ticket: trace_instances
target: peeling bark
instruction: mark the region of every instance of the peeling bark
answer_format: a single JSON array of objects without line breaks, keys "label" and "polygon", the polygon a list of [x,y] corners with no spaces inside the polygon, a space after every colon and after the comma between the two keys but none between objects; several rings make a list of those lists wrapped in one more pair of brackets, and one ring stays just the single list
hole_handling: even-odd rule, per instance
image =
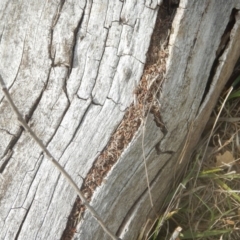
[{"label": "peeling bark", "polygon": [[[59,162],[69,172],[80,188],[89,187],[85,192],[91,204],[101,215],[110,229],[123,239],[136,239],[142,226],[158,212],[176,176],[180,175],[204,127],[221,91],[229,77],[240,54],[240,44],[237,38],[240,34],[239,1],[191,1],[181,0],[176,10],[173,5],[158,5],[163,1],[77,1],[73,0],[36,2],[3,0],[0,4],[0,70],[14,100],[26,120]],[[0,207],[0,239],[103,239],[109,239],[95,220],[76,198],[75,192],[58,172],[45,158],[41,150],[17,122],[6,100],[0,91]],[[154,209],[150,203],[144,165],[144,158],[146,162]],[[96,163],[101,171],[96,171]]]}]

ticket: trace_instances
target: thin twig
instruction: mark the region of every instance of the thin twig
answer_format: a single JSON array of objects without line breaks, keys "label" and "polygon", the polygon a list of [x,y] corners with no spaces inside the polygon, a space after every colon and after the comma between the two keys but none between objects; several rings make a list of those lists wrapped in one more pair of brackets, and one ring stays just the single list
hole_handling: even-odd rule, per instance
[{"label": "thin twig", "polygon": [[5,84],[3,79],[2,78],[1,73],[0,76],[0,83],[2,87],[2,90],[4,94],[12,109],[16,115],[19,122],[24,128],[31,136],[41,148],[46,155],[53,164],[63,175],[70,184],[75,190],[79,196],[82,202],[87,208],[91,213],[94,218],[96,219],[103,229],[111,238],[115,240],[119,240],[119,238],[117,237],[108,229],[100,216],[89,203],[80,190],[77,185],[71,177],[58,162],[49,151],[43,143],[37,136],[34,132],[28,125],[24,119],[16,106],[13,101]]},{"label": "thin twig", "polygon": [[185,143],[183,149],[180,154],[179,161],[178,159],[179,164],[181,164],[183,159],[184,159],[184,158],[186,151],[186,150],[189,145],[190,141],[190,137],[193,129],[194,121],[192,121],[188,131]]},{"label": "thin twig", "polygon": [[[143,108],[143,115],[142,124],[143,122],[142,131],[142,148],[143,156],[144,166],[146,178],[148,191],[149,197],[150,202],[151,206],[155,212],[156,216],[157,214],[157,212],[155,208],[154,207],[153,200],[151,192],[149,177],[147,165],[147,162],[144,148],[145,132],[145,128],[148,116],[149,116],[150,110],[153,104],[153,102],[156,97],[156,95],[159,91],[162,84],[163,79],[159,84],[157,89],[155,93],[153,93],[153,100],[150,105],[147,111],[147,114],[145,120],[144,117],[144,112],[145,114],[144,105]],[[159,73],[153,80],[148,87],[148,89],[149,91],[153,83],[157,81],[159,78]],[[145,103],[146,99],[147,95],[146,94],[144,101]]]},{"label": "thin twig", "polygon": [[144,165],[146,178],[148,190],[150,202],[153,209],[154,208],[152,196],[151,191],[149,178],[147,166],[145,152],[144,146],[145,132],[145,123],[143,119],[143,125],[142,140],[142,149],[143,155]]},{"label": "thin twig", "polygon": [[180,233],[181,233],[182,229],[180,226],[178,226],[173,233],[170,239],[171,240],[177,240]]},{"label": "thin twig", "polygon": [[[180,191],[182,189],[186,189],[185,185],[181,183],[180,183],[174,193],[164,213],[159,220],[159,221],[156,228],[151,234],[152,235],[147,234],[147,240],[151,239],[154,234],[155,236],[155,234],[157,230],[157,235],[161,229],[161,226],[162,228],[164,222],[167,220],[167,216],[171,210],[170,210],[173,206],[173,202],[176,196]],[[154,222],[152,228],[155,224],[157,220],[158,222],[158,220],[157,218]]]}]

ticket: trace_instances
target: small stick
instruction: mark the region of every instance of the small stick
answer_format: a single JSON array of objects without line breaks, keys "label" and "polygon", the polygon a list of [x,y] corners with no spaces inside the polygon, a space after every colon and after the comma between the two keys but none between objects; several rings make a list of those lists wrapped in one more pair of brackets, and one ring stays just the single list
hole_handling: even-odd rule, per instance
[{"label": "small stick", "polygon": [[179,226],[178,226],[173,233],[170,239],[171,240],[175,240],[180,239],[178,237],[182,230],[183,229]]},{"label": "small stick", "polygon": [[82,202],[87,208],[91,213],[92,215],[98,222],[106,233],[114,240],[119,240],[119,238],[114,235],[105,225],[105,224],[100,216],[89,203],[82,193],[79,189],[77,185],[71,177],[65,170],[52,155],[43,143],[34,132],[28,125],[20,113],[18,109],[14,103],[11,97],[2,77],[0,73],[0,83],[2,87],[2,90],[4,94],[12,109],[16,115],[19,122],[35,141],[41,148],[48,158],[53,164],[63,175],[70,184],[75,190],[79,196]]}]

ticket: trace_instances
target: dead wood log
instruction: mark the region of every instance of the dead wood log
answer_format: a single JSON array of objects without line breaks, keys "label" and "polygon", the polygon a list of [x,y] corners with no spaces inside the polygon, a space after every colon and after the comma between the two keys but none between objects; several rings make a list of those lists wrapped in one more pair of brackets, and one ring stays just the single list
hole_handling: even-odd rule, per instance
[{"label": "dead wood log", "polygon": [[[220,93],[229,77],[240,54],[239,1],[181,0],[178,6],[160,1],[55,1],[36,1],[30,5],[29,1],[9,1],[5,0],[0,2],[0,70],[14,101],[28,123],[59,162],[71,175],[92,205],[102,217],[110,229],[122,239],[136,239],[141,229],[149,218],[154,219],[175,179],[185,166],[193,149],[196,144]],[[0,207],[0,239],[71,239],[75,232],[74,239],[109,239],[95,220],[76,197],[75,192],[56,169],[46,160],[42,151],[16,121],[14,115],[1,91],[0,94]],[[149,194],[148,183],[150,186],[151,198]]]}]

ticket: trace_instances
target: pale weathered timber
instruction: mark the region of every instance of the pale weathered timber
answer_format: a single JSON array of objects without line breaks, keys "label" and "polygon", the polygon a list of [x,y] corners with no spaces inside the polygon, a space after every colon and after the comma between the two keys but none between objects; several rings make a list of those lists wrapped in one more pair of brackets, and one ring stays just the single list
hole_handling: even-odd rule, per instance
[{"label": "pale weathered timber", "polygon": [[[94,161],[108,143],[113,133],[122,120],[126,110],[134,100],[133,92],[141,78],[158,10],[158,1],[76,1],[33,1],[6,1],[0,1],[0,71],[9,88],[15,102],[34,130],[42,139],[52,153],[72,176],[80,187]],[[143,120],[141,126],[132,141],[124,151],[102,184],[94,193],[91,203],[107,223],[109,228],[123,239],[135,239],[148,217],[154,217],[154,212],[151,208],[148,194],[143,161],[143,144],[152,188],[151,190],[156,210],[158,210],[174,178],[174,171],[180,171],[198,138],[220,92],[228,78],[239,55],[239,44],[236,39],[239,34],[239,20],[232,26],[230,39],[222,54],[215,74],[211,77],[212,85],[202,104],[202,99],[217,52],[233,8],[240,8],[239,1],[183,1],[179,5],[170,36],[166,78],[160,99],[162,119],[168,132],[164,134],[156,125],[151,114]],[[28,134],[22,131],[1,92],[0,94],[0,158],[0,239],[60,239],[76,196],[75,192],[53,166],[46,160],[41,151]],[[74,239],[108,239],[96,221],[87,211],[78,227]],[[179,166],[178,159],[183,147],[187,133],[192,123],[193,134],[184,161]],[[156,150],[157,144],[162,153]]]},{"label": "pale weathered timber", "polygon": [[11,96],[6,86],[4,81],[0,74],[0,82],[4,95],[16,116],[18,121],[24,129],[24,130],[28,132],[31,137],[32,137],[41,149],[47,158],[62,175],[65,179],[75,191],[76,193],[80,198],[83,204],[91,213],[98,222],[102,227],[104,231],[105,232],[114,240],[118,240],[118,237],[108,229],[107,225],[104,222],[101,217],[89,203],[89,201],[85,198],[83,193],[75,182],[65,169],[61,165],[48,150],[46,146],[43,143],[41,139],[40,140],[34,131],[33,131],[21,114],[13,101]]}]

